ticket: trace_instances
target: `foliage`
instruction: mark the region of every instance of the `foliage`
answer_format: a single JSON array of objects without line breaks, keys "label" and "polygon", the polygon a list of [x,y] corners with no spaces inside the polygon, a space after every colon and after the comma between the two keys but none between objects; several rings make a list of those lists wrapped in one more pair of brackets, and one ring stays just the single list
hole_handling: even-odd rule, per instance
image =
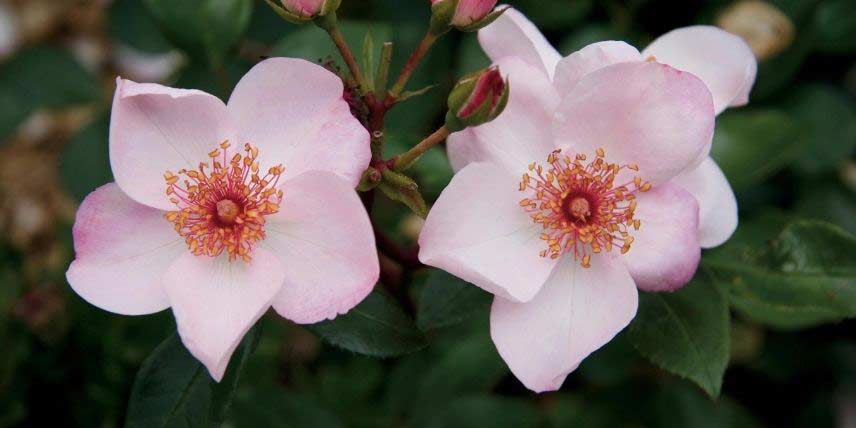
[{"label": "foliage", "polygon": [[[373,217],[380,231],[401,254],[383,256],[396,266],[384,284],[353,310],[332,320],[301,328],[270,313],[244,338],[222,382],[215,383],[178,340],[169,312],[143,317],[121,317],[99,311],[71,293],[63,274],[73,255],[69,207],[112,177],[107,152],[110,93],[119,64],[111,50],[105,63],[90,65],[71,41],[97,34],[104,46],[131,48],[148,55],[179,52],[183,60],[163,83],[209,91],[225,99],[239,77],[263,56],[293,56],[323,63],[346,75],[347,63],[321,28],[285,24],[261,1],[245,0],[115,0],[103,10],[104,21],[83,30],[72,12],[0,61],[0,149],[38,150],[57,174],[44,180],[66,198],[45,211],[47,227],[25,243],[12,240],[10,204],[0,195],[0,426],[290,426],[294,427],[617,426],[831,426],[843,406],[851,406],[856,385],[856,346],[853,342],[856,311],[856,116],[853,85],[856,30],[850,1],[773,0],[795,25],[797,38],[780,53],[762,62],[750,107],[729,110],[718,117],[712,154],[737,192],[741,221],[735,236],[722,247],[705,251],[697,275],[683,290],[666,294],[642,293],[637,318],[619,337],[588,358],[557,393],[536,395],[524,389],[509,373],[491,342],[488,323],[491,295],[444,272],[422,267],[409,251],[415,243],[414,226],[453,176],[442,147],[431,148],[408,171],[388,172],[376,186]],[[730,2],[722,0],[674,7],[653,1],[522,0],[509,2],[526,12],[565,55],[595,40],[622,39],[640,47],[670,28],[713,21]],[[455,79],[488,65],[473,34],[451,33],[438,40],[408,82],[407,89],[432,88],[403,102],[388,114],[383,160],[404,153],[443,122],[445,98]],[[385,41],[393,41],[389,70],[401,70],[428,25],[427,1],[404,6],[400,0],[345,1],[339,13],[344,40],[359,54],[364,73],[377,73]],[[82,110],[86,120],[52,125],[48,133],[31,133],[33,117],[46,113],[56,122]]]}]

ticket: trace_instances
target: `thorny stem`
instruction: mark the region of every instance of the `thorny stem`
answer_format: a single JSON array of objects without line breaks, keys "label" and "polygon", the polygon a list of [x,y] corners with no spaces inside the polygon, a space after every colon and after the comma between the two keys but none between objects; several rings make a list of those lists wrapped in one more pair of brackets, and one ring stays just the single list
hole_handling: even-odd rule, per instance
[{"label": "thorny stem", "polygon": [[429,149],[442,142],[451,134],[445,124],[432,134],[406,152],[395,159],[393,169],[397,171],[404,171],[414,164],[416,160]]},{"label": "thorny stem", "polygon": [[390,91],[390,95],[394,100],[402,93],[408,81],[416,69],[422,59],[437,39],[439,37],[428,31],[423,38],[420,43],[410,56],[402,70],[396,82]]}]

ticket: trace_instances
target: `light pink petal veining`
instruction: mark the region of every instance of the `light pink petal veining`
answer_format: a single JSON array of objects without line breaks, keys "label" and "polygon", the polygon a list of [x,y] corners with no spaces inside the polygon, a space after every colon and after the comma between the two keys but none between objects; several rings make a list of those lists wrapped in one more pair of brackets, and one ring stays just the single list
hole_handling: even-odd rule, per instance
[{"label": "light pink petal veining", "polygon": [[379,264],[372,227],[362,202],[350,184],[337,175],[321,171],[312,171],[297,176],[283,183],[284,200],[279,213],[270,216],[267,226],[267,238],[261,245],[278,255],[284,262],[285,282],[272,304],[280,315],[298,323],[315,323],[345,313],[363,300],[373,288],[379,277]]},{"label": "light pink petal veining", "polygon": [[175,89],[155,84],[141,83],[117,78],[117,86],[113,101],[110,125],[110,157],[113,174],[117,183],[127,195],[139,202],[159,209],[168,210],[174,208],[165,192],[167,186],[162,175],[168,170],[175,172],[182,168],[195,169],[199,163],[209,160],[206,154],[224,140],[232,138],[232,127],[224,103],[214,96],[197,90]]},{"label": "light pink petal veining", "polygon": [[695,169],[685,172],[672,181],[682,187],[694,196],[698,202],[700,211],[699,228],[699,239],[702,248],[711,248],[721,245],[729,239],[736,229],[738,224],[738,208],[736,198],[726,177],[712,158],[708,157]]},{"label": "light pink petal veining", "polygon": [[656,185],[667,181],[695,164],[709,149],[714,127],[713,103],[709,92],[703,82],[691,74],[654,62],[632,62],[611,65],[584,76],[563,100],[557,110],[553,127],[558,146],[572,153],[583,153],[590,156],[600,147],[606,149],[606,161],[623,164],[635,163],[640,167],[638,175]]},{"label": "light pink petal veining", "polygon": [[343,98],[343,84],[340,78],[325,68],[302,59],[286,58],[271,58],[257,64],[238,83],[228,103],[228,110],[236,122],[238,139],[241,144],[249,143],[259,148],[262,169],[281,163],[285,165],[284,179],[312,170],[330,171],[341,176],[356,186],[370,159],[369,138],[368,131],[351,115],[349,106]]},{"label": "light pink petal veining", "polygon": [[516,377],[527,387],[536,392],[558,390],[569,373],[576,369],[582,360],[608,342],[630,322],[635,315],[638,303],[637,290],[630,275],[621,263],[602,255],[594,255],[590,268],[584,268],[570,256],[562,257],[544,286],[534,299],[525,303],[515,303],[496,296],[491,309],[491,336],[501,356]]},{"label": "light pink petal veining", "polygon": [[706,83],[712,94],[717,115],[730,106],[738,106],[746,104],[757,73],[757,61],[748,45],[740,37],[713,26],[691,26],[674,30],[659,37],[642,52],[643,57],[653,56],[657,61],[694,74]]},{"label": "light pink petal veining", "polygon": [[163,212],[131,200],[114,182],[98,188],[88,195],[79,208],[73,229],[75,257],[66,274],[69,283],[76,293],[95,306],[113,312],[128,315],[138,315],[158,312],[170,306],[162,284],[162,276],[175,258],[186,252],[186,246],[163,216]]},{"label": "light pink petal veining", "polygon": [[621,257],[639,288],[646,291],[672,291],[682,287],[691,279],[697,268],[700,258],[700,249],[698,236],[699,216],[699,207],[692,195],[673,183],[668,183],[660,186],[655,186],[651,191],[637,195],[637,206],[635,218],[641,221],[640,230],[630,232],[635,240],[629,252]]},{"label": "light pink petal veining", "polygon": [[251,262],[229,262],[225,255],[217,257],[195,256],[188,252],[178,258],[167,271],[164,277],[164,285],[175,316],[179,334],[188,350],[205,365],[212,377],[218,382],[222,379],[232,354],[243,337],[253,325],[269,308],[273,299],[282,286],[283,276],[283,266],[279,258],[264,249],[258,247],[253,250]]},{"label": "light pink petal veining", "polygon": [[473,163],[458,172],[430,211],[419,238],[420,249],[419,258],[425,264],[443,269],[494,294],[517,301],[528,301],[536,294],[550,273],[556,261],[540,257],[539,253],[547,247],[539,238],[541,229],[518,204],[523,195],[518,190],[518,178],[499,167],[489,163]]}]

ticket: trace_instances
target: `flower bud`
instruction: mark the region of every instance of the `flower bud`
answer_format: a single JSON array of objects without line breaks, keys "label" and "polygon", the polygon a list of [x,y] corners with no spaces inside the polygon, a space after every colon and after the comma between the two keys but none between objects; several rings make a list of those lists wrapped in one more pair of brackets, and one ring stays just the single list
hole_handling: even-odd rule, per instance
[{"label": "flower bud", "polygon": [[316,18],[325,16],[336,11],[342,0],[280,0],[281,6],[277,5],[273,0],[265,0],[280,17],[290,22],[300,24],[314,20]]},{"label": "flower bud", "polygon": [[309,18],[318,15],[320,12],[324,3],[324,0],[281,0],[283,7],[288,11],[299,16]]},{"label": "flower bud", "polygon": [[432,13],[431,28],[435,34],[440,34],[446,31],[451,27],[468,32],[476,31],[486,26],[491,23],[503,13],[505,9],[493,11],[498,0],[431,0]]},{"label": "flower bud", "polygon": [[507,104],[509,95],[509,83],[503,79],[497,67],[491,67],[464,77],[456,84],[449,96],[448,101],[449,112],[446,117],[446,127],[453,132],[461,130],[467,127],[476,126],[492,121],[501,114]]}]

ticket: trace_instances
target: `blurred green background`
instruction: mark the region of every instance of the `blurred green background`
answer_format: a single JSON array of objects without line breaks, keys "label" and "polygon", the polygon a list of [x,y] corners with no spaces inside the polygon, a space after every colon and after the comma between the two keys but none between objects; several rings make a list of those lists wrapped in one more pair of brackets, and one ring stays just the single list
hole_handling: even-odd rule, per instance
[{"label": "blurred green background", "polygon": [[[140,318],[114,315],[90,306],[72,292],[63,275],[73,256],[70,230],[76,205],[94,188],[111,180],[107,148],[109,106],[116,76],[212,92],[222,97],[249,68],[265,56],[291,56],[329,63],[339,58],[321,29],[284,23],[261,0],[0,0],[0,426],[56,426],[108,427],[124,425],[134,376],[147,355],[175,330],[170,311]],[[856,427],[856,324],[836,316],[800,318],[768,314],[732,296],[729,363],[719,400],[711,400],[696,385],[659,369],[638,355],[626,332],[585,361],[557,393],[534,395],[513,379],[489,340],[487,319],[489,296],[445,274],[424,269],[414,273],[386,259],[386,280],[402,291],[404,332],[396,332],[406,349],[420,351],[393,358],[372,358],[327,345],[315,333],[270,314],[260,322],[258,347],[246,363],[234,403],[227,416],[228,426],[491,427],[656,427]],[[619,38],[640,47],[672,28],[701,23],[717,25],[746,38],[759,60],[759,75],[748,107],[730,110],[718,118],[713,153],[734,186],[741,208],[741,228],[729,244],[706,254],[706,260],[737,260],[776,236],[784,223],[797,219],[821,219],[856,234],[856,111],[856,4],[852,0],[700,1],[669,2],[638,0],[522,0],[509,2],[527,14],[565,55],[593,41]],[[445,96],[455,78],[488,64],[472,34],[451,33],[438,43],[411,82],[410,89],[437,84],[428,94],[399,105],[388,118],[389,155],[405,150],[441,123]],[[400,67],[425,30],[429,13],[426,0],[345,0],[339,15],[351,47],[360,51],[367,31],[375,42],[395,41],[394,70]],[[406,248],[414,244],[421,221],[401,205],[379,198],[372,213],[391,240]],[[442,149],[434,149],[414,169],[426,198],[433,200],[453,175]],[[442,300],[455,294],[454,305]]]}]

